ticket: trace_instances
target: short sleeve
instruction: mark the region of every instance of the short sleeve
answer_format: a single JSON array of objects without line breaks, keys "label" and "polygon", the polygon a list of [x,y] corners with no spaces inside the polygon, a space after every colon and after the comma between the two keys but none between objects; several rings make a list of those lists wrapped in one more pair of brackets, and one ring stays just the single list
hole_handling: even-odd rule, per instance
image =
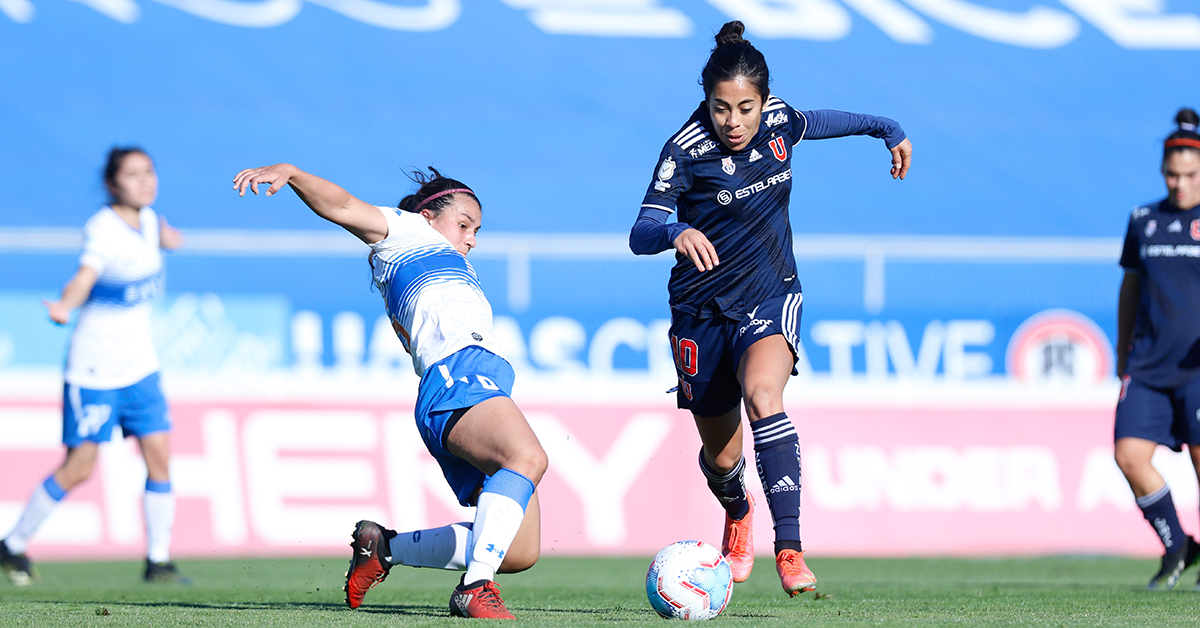
[{"label": "short sleeve", "polygon": [[686,166],[684,155],[677,144],[673,141],[668,141],[661,152],[652,181],[640,207],[645,208],[659,209],[673,214],[677,209],[677,202],[680,196],[691,187],[691,176],[690,171]]},{"label": "short sleeve", "polygon": [[112,252],[106,244],[103,234],[103,223],[93,219],[85,225],[83,235],[83,247],[79,261],[79,266],[86,266],[95,270],[98,275],[102,275],[108,263],[112,256]]},{"label": "short sleeve", "polygon": [[405,239],[406,234],[411,234],[414,230],[414,224],[405,218],[417,218],[424,222],[424,220],[420,215],[402,211],[394,208],[382,206],[376,206],[385,218],[388,229],[387,234],[382,240],[368,245],[374,252],[380,252],[400,247]]},{"label": "short sleeve", "polygon": [[1134,214],[1131,218],[1128,225],[1126,234],[1120,259],[1120,266],[1127,270],[1138,271],[1142,270],[1142,262],[1140,254],[1140,248],[1137,236],[1137,229],[1139,224],[1134,216],[1136,216],[1136,209]]}]

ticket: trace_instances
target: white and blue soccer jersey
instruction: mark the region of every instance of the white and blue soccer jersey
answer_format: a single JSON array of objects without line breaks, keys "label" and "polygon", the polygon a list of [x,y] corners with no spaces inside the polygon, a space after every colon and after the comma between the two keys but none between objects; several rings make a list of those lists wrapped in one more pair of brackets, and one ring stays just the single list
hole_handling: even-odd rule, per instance
[{"label": "white and blue soccer jersey", "polygon": [[71,339],[65,372],[65,383],[83,388],[105,390],[120,388],[134,384],[159,370],[159,362],[152,342],[150,312],[152,298],[162,290],[163,266],[159,235],[159,217],[150,207],[142,208],[139,214],[140,230],[132,228],[110,208],[105,207],[92,216],[84,227],[84,242],[79,264],[96,270],[98,278],[87,300],[80,308],[76,326]]},{"label": "white and blue soccer jersey", "polygon": [[1164,199],[1133,209],[1129,222],[1120,263],[1123,268],[1139,273],[1141,291],[1128,361],[1127,371],[1132,378],[1150,386],[1161,387],[1177,386],[1200,376],[1200,244],[1200,207],[1182,211]]},{"label": "white and blue soccer jersey", "polygon": [[416,375],[423,376],[427,367],[468,346],[475,345],[502,357],[502,351],[492,329],[493,314],[473,268],[463,255],[421,215],[386,207],[378,207],[387,220],[388,233],[385,239],[370,245],[374,283],[383,297],[388,315],[406,350],[411,355]]},{"label": "white and blue soccer jersey", "polygon": [[680,228],[645,232],[658,234],[652,241],[642,239],[637,225],[630,243],[636,254],[649,254],[672,248],[671,242],[686,225],[700,230],[714,246],[721,263],[710,271],[700,272],[688,258],[679,254],[668,285],[671,307],[700,318],[725,317],[736,321],[762,301],[799,290],[789,217],[789,199],[793,179],[792,150],[802,139],[820,139],[864,134],[884,140],[890,149],[906,139],[898,124],[887,118],[830,110],[798,111],[772,95],[764,104],[759,131],[742,151],[731,151],[717,139],[706,104],[702,102],[681,129],[667,142],[660,155],[657,169],[642,204],[642,217],[655,211],[676,214]]}]

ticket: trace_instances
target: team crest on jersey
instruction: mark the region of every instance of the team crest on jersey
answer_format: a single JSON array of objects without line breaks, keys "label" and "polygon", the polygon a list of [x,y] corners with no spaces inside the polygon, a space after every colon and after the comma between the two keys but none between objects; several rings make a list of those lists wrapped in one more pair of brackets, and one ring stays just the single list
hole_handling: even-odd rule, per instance
[{"label": "team crest on jersey", "polygon": [[787,159],[787,146],[783,137],[777,137],[768,142],[768,144],[771,149],[774,156],[778,161],[782,162]]},{"label": "team crest on jersey", "polygon": [[1193,240],[1200,240],[1200,220],[1192,220],[1190,227],[1190,234]]},{"label": "team crest on jersey", "polygon": [[1168,226],[1167,231],[1170,233],[1178,233],[1182,232],[1182,227],[1180,221],[1177,219]]},{"label": "team crest on jersey", "polygon": [[1152,219],[1147,221],[1144,232],[1146,237],[1152,237],[1157,229],[1157,221]]},{"label": "team crest on jersey", "polygon": [[721,162],[722,166],[722,170],[728,175],[733,175],[735,171],[736,167],[732,157],[724,157]]},{"label": "team crest on jersey", "polygon": [[730,204],[733,199],[733,195],[727,190],[723,190],[718,193],[717,198],[718,203],[722,205],[726,205]]},{"label": "team crest on jersey", "polygon": [[756,149],[752,149],[751,153],[749,157],[749,163],[752,163],[762,158],[762,156]]},{"label": "team crest on jersey", "polygon": [[782,111],[777,111],[769,115],[766,121],[767,127],[773,127],[788,121],[788,117],[786,113]]},{"label": "team crest on jersey", "polygon": [[689,151],[690,157],[697,158],[707,153],[716,147],[716,143],[711,140],[707,139]]},{"label": "team crest on jersey", "polygon": [[662,181],[666,181],[672,178],[675,171],[676,165],[672,157],[669,156],[662,161],[658,170],[657,175],[658,179]]}]

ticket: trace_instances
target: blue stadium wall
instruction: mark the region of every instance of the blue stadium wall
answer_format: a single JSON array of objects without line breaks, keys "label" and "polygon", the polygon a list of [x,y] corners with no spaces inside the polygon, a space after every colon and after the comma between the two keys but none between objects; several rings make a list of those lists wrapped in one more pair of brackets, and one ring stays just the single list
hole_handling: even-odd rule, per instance
[{"label": "blue stadium wall", "polygon": [[[178,343],[163,356],[169,370],[271,369],[403,362],[371,337],[382,308],[370,288],[364,248],[308,212],[293,194],[240,199],[229,189],[234,172],[284,160],[333,180],[367,201],[391,205],[411,189],[404,172],[430,164],[473,185],[484,201],[484,225],[474,262],[506,330],[534,371],[654,370],[670,257],[634,258],[622,245],[663,144],[703,96],[696,80],[720,23],[740,18],[771,64],[773,92],[799,108],[833,108],[886,115],[900,121],[916,147],[908,180],[890,180],[888,151],[869,137],[804,143],[796,152],[792,215],[805,292],[806,358],[814,374],[895,376],[913,372],[954,379],[1004,377],[1012,337],[1023,322],[1045,310],[1070,309],[1113,337],[1120,239],[1131,206],[1161,197],[1160,146],[1178,106],[1197,105],[1191,72],[1200,44],[1200,3],[918,0],[877,2],[727,0],[630,2],[290,0],[93,0],[60,3],[2,0],[0,15],[0,367],[47,369],[61,364],[66,331],[47,324],[39,300],[56,294],[75,267],[79,226],[105,201],[98,170],[110,145],[139,144],[151,151],[161,176],[158,210],[188,234],[190,247],[170,257],[159,339],[169,344],[182,324],[208,339],[200,347]],[[895,365],[902,338],[913,362],[927,339],[930,355],[918,366]],[[873,342],[889,351],[883,365],[870,355]]]}]

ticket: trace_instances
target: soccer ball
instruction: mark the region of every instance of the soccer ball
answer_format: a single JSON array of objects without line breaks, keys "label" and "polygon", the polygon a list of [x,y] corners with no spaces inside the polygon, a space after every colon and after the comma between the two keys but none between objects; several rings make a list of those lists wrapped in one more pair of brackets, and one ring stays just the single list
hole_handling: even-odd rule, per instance
[{"label": "soccer ball", "polygon": [[727,605],[733,590],[733,581],[730,567],[718,549],[701,541],[680,541],[666,547],[657,553],[649,568],[646,583],[647,596],[652,607],[660,615],[666,618],[693,620],[706,620],[718,616]]}]

